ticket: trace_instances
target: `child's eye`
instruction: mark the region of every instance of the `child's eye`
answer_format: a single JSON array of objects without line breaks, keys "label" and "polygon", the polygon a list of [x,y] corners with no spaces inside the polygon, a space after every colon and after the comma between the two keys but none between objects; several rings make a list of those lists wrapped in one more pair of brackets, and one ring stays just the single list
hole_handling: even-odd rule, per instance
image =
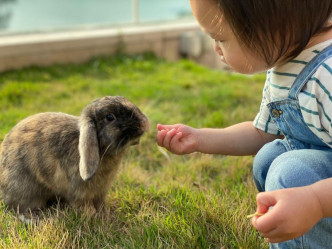
[{"label": "child's eye", "polygon": [[215,43],[220,46],[224,41],[225,40],[215,40]]}]

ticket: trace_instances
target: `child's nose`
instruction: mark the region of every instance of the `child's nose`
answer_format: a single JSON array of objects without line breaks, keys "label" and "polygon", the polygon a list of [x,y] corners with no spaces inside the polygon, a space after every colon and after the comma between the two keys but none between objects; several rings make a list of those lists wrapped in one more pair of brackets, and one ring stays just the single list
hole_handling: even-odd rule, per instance
[{"label": "child's nose", "polygon": [[223,53],[217,41],[216,40],[214,47],[215,52],[221,56],[223,56]]}]

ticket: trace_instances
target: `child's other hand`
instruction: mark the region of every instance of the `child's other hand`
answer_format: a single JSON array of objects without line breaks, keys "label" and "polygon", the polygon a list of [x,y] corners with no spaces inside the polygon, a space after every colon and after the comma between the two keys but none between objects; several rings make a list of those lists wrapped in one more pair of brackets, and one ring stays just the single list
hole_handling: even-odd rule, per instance
[{"label": "child's other hand", "polygon": [[197,138],[195,134],[197,130],[191,127],[182,124],[170,125],[164,125],[158,124],[157,127],[158,131],[157,136],[157,141],[158,145],[164,147],[168,150],[175,154],[181,155],[191,153],[196,151],[197,145]]},{"label": "child's other hand", "polygon": [[[252,218],[252,224],[261,234],[264,237],[271,243],[276,243],[296,238],[307,232],[319,221],[323,218],[323,212],[319,200],[316,195],[311,186],[306,186],[304,187],[292,188],[260,193],[257,196],[257,213],[266,213],[259,217]],[[274,208],[269,210],[269,206]]]}]

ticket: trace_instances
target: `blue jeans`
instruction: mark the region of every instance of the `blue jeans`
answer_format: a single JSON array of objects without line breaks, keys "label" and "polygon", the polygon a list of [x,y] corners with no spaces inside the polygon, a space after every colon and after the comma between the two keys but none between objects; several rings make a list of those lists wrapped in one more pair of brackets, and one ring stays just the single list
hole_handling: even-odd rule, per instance
[{"label": "blue jeans", "polygon": [[[255,183],[259,191],[271,191],[279,189],[297,187],[309,185],[321,180],[332,177],[332,149],[325,147],[318,148],[291,149],[287,141],[278,139],[265,145],[257,154],[254,161],[253,170]],[[280,249],[301,248],[323,249],[332,248],[332,218],[325,218],[318,223],[306,234],[296,239],[276,244],[270,244],[270,248]]]}]

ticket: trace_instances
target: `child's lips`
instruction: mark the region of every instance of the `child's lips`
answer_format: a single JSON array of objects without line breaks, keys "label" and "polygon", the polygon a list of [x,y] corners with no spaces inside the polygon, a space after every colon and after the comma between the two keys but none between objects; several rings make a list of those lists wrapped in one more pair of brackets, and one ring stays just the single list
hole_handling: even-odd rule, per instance
[{"label": "child's lips", "polygon": [[220,58],[221,62],[225,63],[226,65],[227,63],[223,55],[220,55]]}]

